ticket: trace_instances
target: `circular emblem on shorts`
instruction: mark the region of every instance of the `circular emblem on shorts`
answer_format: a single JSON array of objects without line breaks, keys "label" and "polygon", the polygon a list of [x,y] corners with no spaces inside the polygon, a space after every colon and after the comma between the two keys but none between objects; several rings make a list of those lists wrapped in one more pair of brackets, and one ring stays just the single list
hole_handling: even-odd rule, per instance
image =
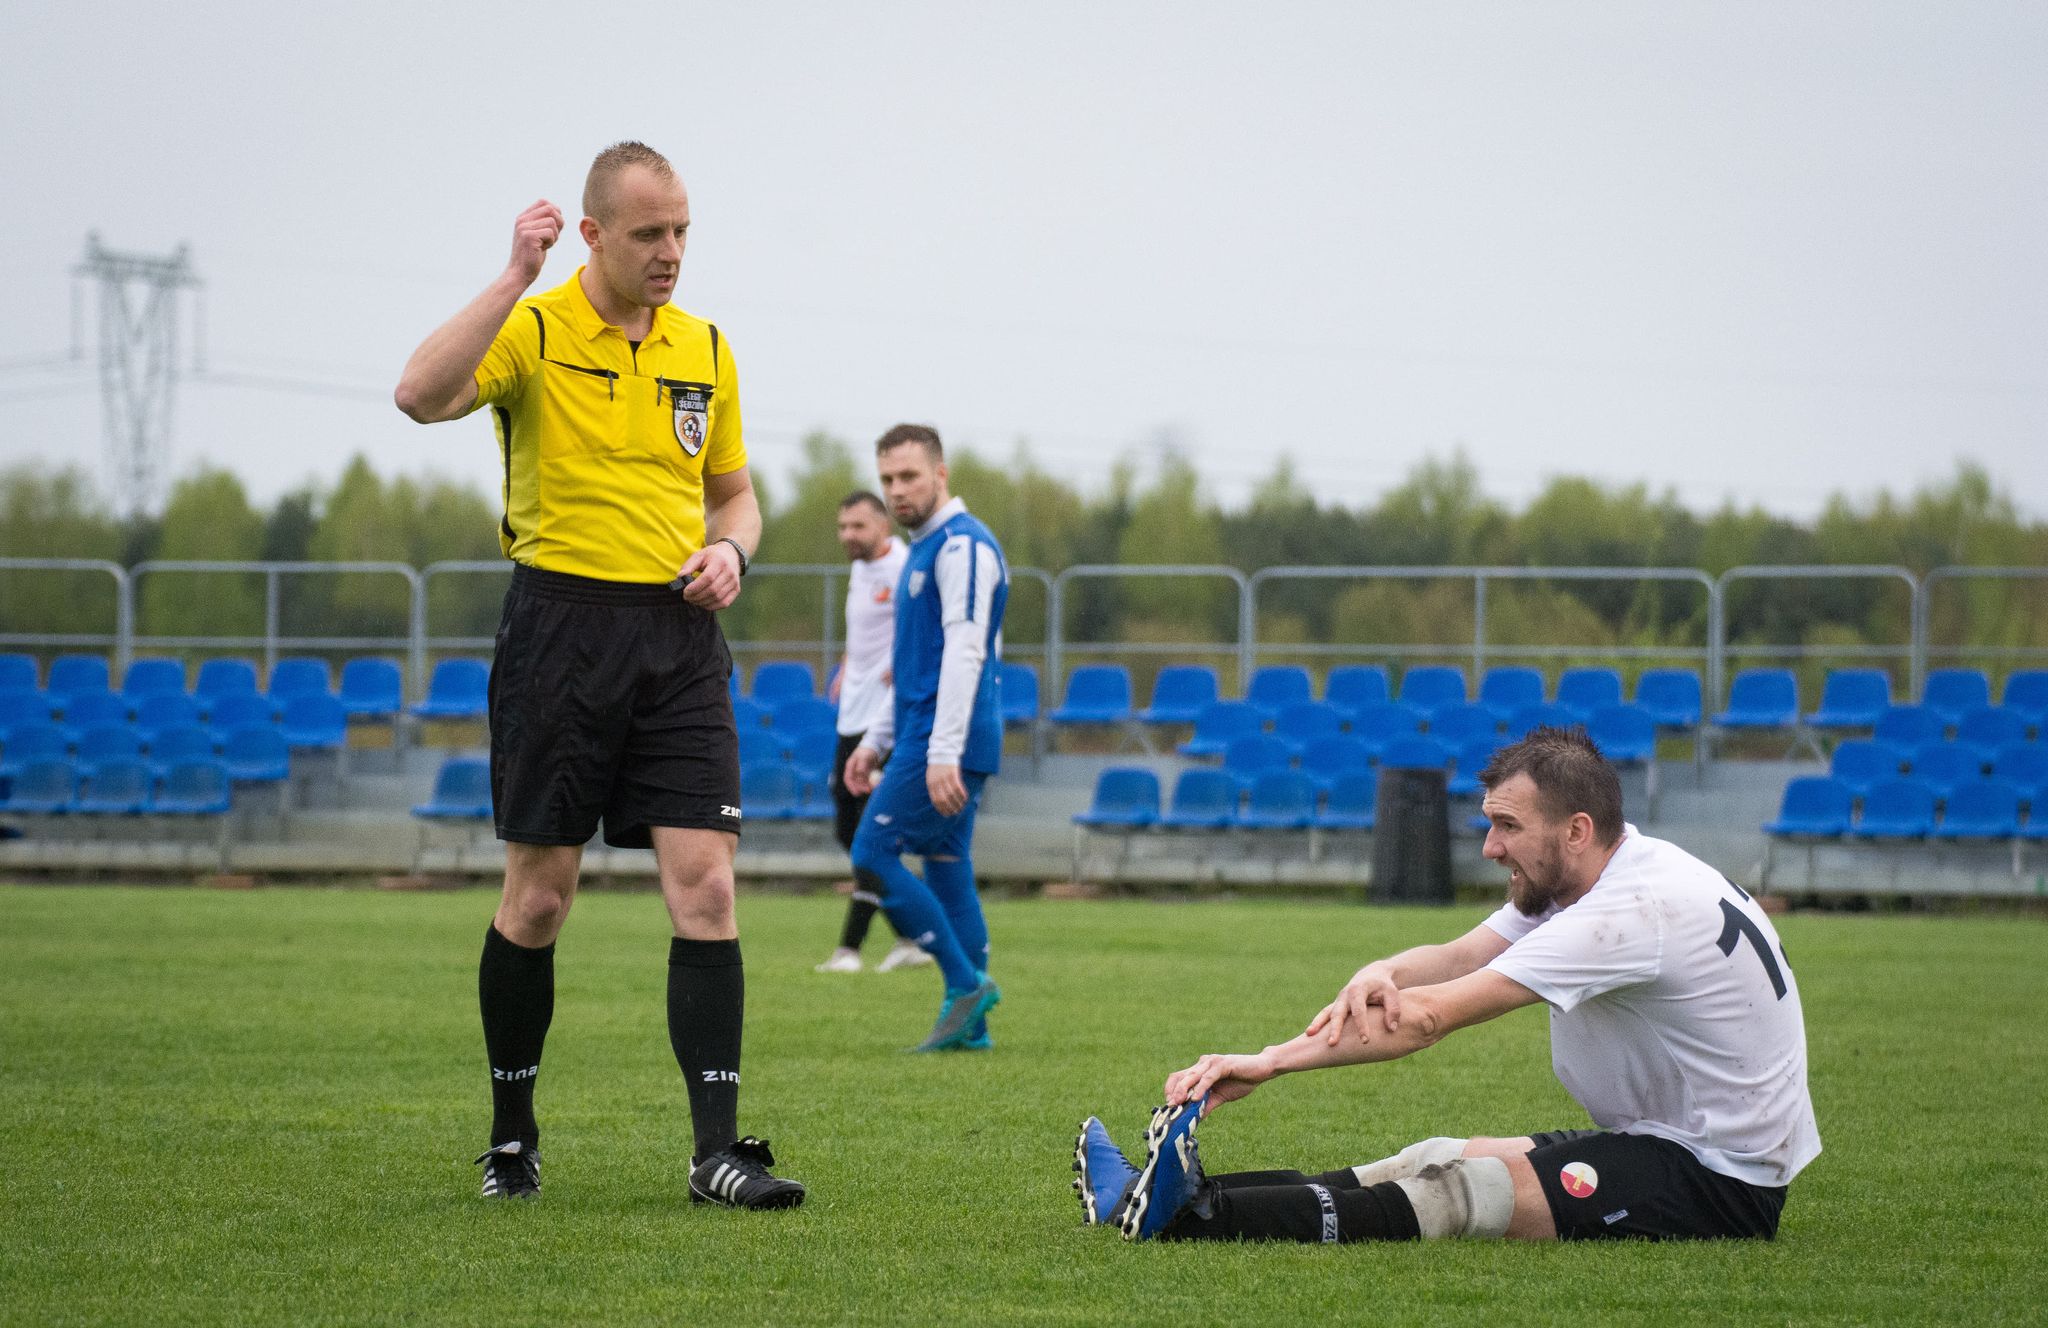
[{"label": "circular emblem on shorts", "polygon": [[1575,1198],[1583,1199],[1590,1198],[1598,1188],[1598,1176],[1595,1168],[1584,1162],[1572,1162],[1565,1165],[1560,1171],[1560,1181],[1565,1192]]}]

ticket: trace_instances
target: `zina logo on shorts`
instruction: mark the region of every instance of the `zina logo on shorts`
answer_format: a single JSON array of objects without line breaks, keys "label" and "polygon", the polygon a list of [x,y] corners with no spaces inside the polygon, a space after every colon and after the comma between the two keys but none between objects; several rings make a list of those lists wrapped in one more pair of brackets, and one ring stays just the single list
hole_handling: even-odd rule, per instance
[{"label": "zina logo on shorts", "polygon": [[1563,1189],[1572,1197],[1582,1199],[1590,1198],[1598,1188],[1598,1176],[1595,1168],[1584,1162],[1570,1162],[1561,1169],[1560,1180]]},{"label": "zina logo on shorts", "polygon": [[723,816],[729,817],[735,819],[742,819],[742,811],[739,807],[728,805],[721,805],[720,811]]}]

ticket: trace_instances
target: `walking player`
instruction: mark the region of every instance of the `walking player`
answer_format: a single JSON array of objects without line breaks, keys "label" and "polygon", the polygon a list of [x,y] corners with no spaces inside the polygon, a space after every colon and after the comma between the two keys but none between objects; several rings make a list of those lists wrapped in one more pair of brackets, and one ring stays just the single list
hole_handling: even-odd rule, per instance
[{"label": "walking player", "polygon": [[[1128,1238],[1336,1241],[1454,1236],[1545,1239],[1774,1237],[1791,1180],[1821,1151],[1810,1098],[1800,994],[1770,921],[1746,892],[1679,848],[1625,825],[1616,774],[1581,731],[1541,728],[1496,754],[1481,775],[1490,827],[1484,853],[1509,868],[1509,903],[1460,939],[1407,951],[1363,967],[1299,1037],[1252,1055],[1208,1055],[1166,1079],[1166,1105],[1154,1113],[1144,1167],[1131,1167],[1091,1117],[1075,1150],[1085,1221],[1113,1220]],[[1600,1128],[1559,1130],[1507,1138],[1429,1138],[1376,1163],[1313,1175],[1290,1171],[1203,1176],[1193,1134],[1202,1114],[1283,1073],[1398,1058],[1426,1048],[1458,1030],[1539,1001],[1549,1004],[1554,1072]]]},{"label": "walking player", "polygon": [[601,824],[608,845],[653,848],[672,929],[666,989],[670,1043],[685,1080],[695,1141],[687,1180],[691,1200],[750,1209],[799,1205],[805,1188],[772,1175],[767,1143],[736,1131],[744,984],[733,902],[733,857],[740,825],[737,738],[727,687],[732,662],[715,615],[735,601],[762,523],[747,469],[733,356],[716,326],[671,306],[691,215],[683,183],[659,152],[629,141],[604,150],[589,168],[579,226],[590,260],[560,287],[523,299],[564,227],[561,211],[543,199],[519,215],[506,271],[412,354],[394,396],[401,411],[421,423],[448,420],[490,407],[505,468],[500,544],[515,566],[499,629],[490,683],[491,770],[497,835],[508,843],[503,897],[484,940],[478,987],[493,1099],[491,1147],[481,1158],[485,1198],[537,1198],[541,1171],[533,1093],[554,1005],[554,945],[575,896],[582,848]]},{"label": "walking player", "polygon": [[[1001,994],[987,975],[989,944],[969,853],[981,788],[1001,764],[1000,651],[1008,582],[1006,565],[996,540],[950,491],[939,434],[926,426],[901,424],[883,434],[876,447],[879,474],[895,519],[911,533],[911,547],[899,590],[893,658],[893,705],[880,715],[845,764],[844,783],[855,796],[873,792],[851,850],[857,883],[875,891],[898,934],[915,940],[935,957],[944,976],[944,995],[938,1020],[917,1050],[985,1049],[991,1045],[984,1018]],[[922,855],[926,872],[921,880],[900,861],[906,851]],[[894,745],[878,789],[874,771]]]}]

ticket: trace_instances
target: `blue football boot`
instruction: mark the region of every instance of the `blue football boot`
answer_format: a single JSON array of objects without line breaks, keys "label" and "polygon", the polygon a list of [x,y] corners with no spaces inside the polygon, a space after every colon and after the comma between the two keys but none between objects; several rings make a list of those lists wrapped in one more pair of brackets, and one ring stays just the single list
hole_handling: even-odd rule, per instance
[{"label": "blue football boot", "polygon": [[1120,1225],[1125,1240],[1144,1240],[1152,1238],[1201,1192],[1204,1178],[1196,1147],[1195,1132],[1206,1097],[1176,1107],[1162,1106],[1154,1110],[1146,1132],[1147,1155],[1123,1208]]},{"label": "blue football boot", "polygon": [[976,1025],[1001,999],[1000,989],[983,973],[977,985],[963,992],[948,992],[933,1030],[913,1051],[926,1052],[953,1049],[974,1049],[971,1044]]},{"label": "blue football boot", "polygon": [[1117,1203],[1140,1171],[1115,1144],[1098,1118],[1091,1116],[1081,1124],[1074,1151],[1073,1169],[1077,1174],[1073,1184],[1082,1207],[1084,1224],[1092,1225],[1110,1223]]}]

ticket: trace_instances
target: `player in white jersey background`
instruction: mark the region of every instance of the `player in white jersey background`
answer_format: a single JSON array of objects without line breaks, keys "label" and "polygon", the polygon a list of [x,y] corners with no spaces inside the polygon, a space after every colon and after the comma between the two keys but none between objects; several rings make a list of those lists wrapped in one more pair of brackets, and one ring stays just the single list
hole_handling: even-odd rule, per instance
[{"label": "player in white jersey background", "polygon": [[[1115,1222],[1128,1238],[1347,1240],[1467,1235],[1526,1239],[1775,1237],[1790,1182],[1821,1150],[1807,1083],[1806,1046],[1798,988],[1769,918],[1745,892],[1680,848],[1624,823],[1619,778],[1581,730],[1540,729],[1496,754],[1484,773],[1487,857],[1509,868],[1509,903],[1464,936],[1367,964],[1297,1037],[1250,1055],[1207,1055],[1166,1079],[1167,1104],[1154,1113],[1143,1167],[1132,1167],[1091,1117],[1075,1150],[1086,1220]],[[1283,1073],[1402,1058],[1454,1032],[1538,1001],[1549,1004],[1554,1072],[1597,1125],[1498,1138],[1429,1138],[1377,1163],[1313,1175],[1290,1171],[1204,1176],[1193,1137],[1201,1115]]]},{"label": "player in white jersey background", "polygon": [[[851,564],[844,608],[846,646],[826,697],[837,705],[837,745],[829,783],[835,807],[835,834],[843,849],[850,851],[867,798],[847,790],[842,773],[848,758],[891,700],[891,663],[896,611],[895,594],[909,548],[891,532],[888,510],[879,495],[863,490],[844,497],[837,509],[836,535]],[[855,884],[838,945],[828,959],[816,967],[819,972],[852,973],[861,971],[860,950],[881,902],[878,895]],[[932,963],[931,957],[912,942],[900,940],[877,966],[879,972]]]}]

